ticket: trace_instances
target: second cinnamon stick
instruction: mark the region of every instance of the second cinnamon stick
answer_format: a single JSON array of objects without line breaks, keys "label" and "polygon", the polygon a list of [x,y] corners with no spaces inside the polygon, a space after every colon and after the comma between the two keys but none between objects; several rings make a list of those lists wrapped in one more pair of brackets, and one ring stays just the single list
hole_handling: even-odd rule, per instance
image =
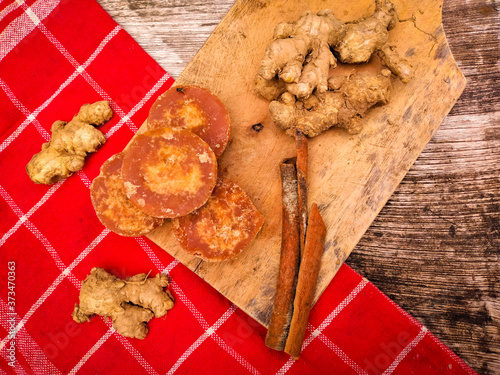
[{"label": "second cinnamon stick", "polygon": [[309,218],[304,251],[302,255],[295,295],[292,319],[285,348],[285,352],[295,358],[299,357],[306,329],[308,319],[316,288],[321,261],[326,235],[326,227],[321,216],[317,205],[313,204]]}]

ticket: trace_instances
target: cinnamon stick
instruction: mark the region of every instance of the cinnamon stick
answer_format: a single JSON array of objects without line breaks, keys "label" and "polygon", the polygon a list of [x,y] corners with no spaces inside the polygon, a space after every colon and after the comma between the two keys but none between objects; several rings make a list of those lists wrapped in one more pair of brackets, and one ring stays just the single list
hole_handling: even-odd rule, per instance
[{"label": "cinnamon stick", "polygon": [[290,324],[292,318],[296,284],[299,265],[299,258],[300,254],[299,245],[299,214],[297,180],[295,164],[281,163],[282,197],[282,237],[280,263],[278,280],[270,323],[266,337],[265,342],[268,347],[277,350],[283,350],[285,345]]},{"label": "cinnamon stick", "polygon": [[296,129],[295,135],[297,155],[296,162],[297,173],[298,189],[299,215],[299,228],[300,250],[302,255],[304,250],[308,216],[307,207],[307,174],[308,152],[308,144],[307,137],[298,129]]},{"label": "cinnamon stick", "polygon": [[309,315],[315,292],[326,235],[326,227],[321,216],[317,205],[313,204],[308,224],[307,232],[304,251],[301,258],[298,278],[295,295],[292,319],[285,348],[285,352],[297,359],[299,357]]}]

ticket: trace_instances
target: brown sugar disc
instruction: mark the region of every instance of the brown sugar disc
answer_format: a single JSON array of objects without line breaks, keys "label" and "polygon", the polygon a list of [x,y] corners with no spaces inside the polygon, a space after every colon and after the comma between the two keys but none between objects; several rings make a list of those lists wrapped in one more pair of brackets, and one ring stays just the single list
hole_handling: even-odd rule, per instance
[{"label": "brown sugar disc", "polygon": [[240,187],[230,180],[219,178],[211,197],[203,207],[188,215],[174,220],[175,234],[182,247],[188,252],[207,261],[220,261],[232,258],[239,254],[253,239],[261,229],[264,220],[262,215],[254,205],[248,196]]},{"label": "brown sugar disc", "polygon": [[93,181],[91,185],[91,200],[98,218],[106,228],[120,235],[133,237],[137,236],[141,236],[150,232],[164,222],[164,219],[153,217],[146,214],[131,203],[126,196],[123,187],[121,172],[123,158],[120,152],[103,163],[100,174]]},{"label": "brown sugar disc", "polygon": [[219,98],[206,89],[194,86],[178,86],[170,89],[161,95],[151,107],[148,119],[148,129],[153,129],[165,127],[179,128],[191,131],[208,143],[214,152],[217,158],[221,155],[228,143],[230,132],[230,120],[228,112],[225,106]]},{"label": "brown sugar disc", "polygon": [[124,151],[122,174],[126,194],[133,204],[151,216],[167,218],[173,218],[185,215],[202,206],[210,196],[216,183],[217,175],[217,161],[213,151],[201,138],[189,131],[180,129],[161,128],[147,131],[136,136]]}]

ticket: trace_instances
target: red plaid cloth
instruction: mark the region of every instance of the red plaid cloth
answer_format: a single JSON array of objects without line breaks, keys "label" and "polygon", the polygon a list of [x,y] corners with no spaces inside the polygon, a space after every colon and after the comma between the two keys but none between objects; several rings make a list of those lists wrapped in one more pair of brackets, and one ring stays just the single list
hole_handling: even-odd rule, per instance
[{"label": "red plaid cloth", "polygon": [[[173,79],[122,30],[94,0],[28,0],[4,1],[0,5],[0,275],[0,368],[4,373],[57,374],[61,373],[110,374],[208,373],[213,374],[258,373],[415,374],[474,374],[472,370],[419,323],[391,301],[368,281],[344,265],[313,309],[300,359],[295,361],[285,354],[268,349],[264,344],[265,329],[237,308],[202,280],[146,238],[124,238],[112,233],[100,224],[90,202],[89,187],[103,161],[123,148],[146,118],[148,110],[155,98],[173,84]],[[144,340],[128,339],[117,334],[106,319],[95,317],[88,323],[77,324],[70,318],[82,281],[94,266],[103,267],[117,276],[124,277],[150,270],[169,274],[176,304],[166,318],[151,320],[149,336]],[[55,120],[70,120],[82,103],[109,100],[116,115],[101,128],[109,141],[90,158],[81,172],[52,186],[34,185],[24,169],[30,159],[50,137],[49,129]]]}]

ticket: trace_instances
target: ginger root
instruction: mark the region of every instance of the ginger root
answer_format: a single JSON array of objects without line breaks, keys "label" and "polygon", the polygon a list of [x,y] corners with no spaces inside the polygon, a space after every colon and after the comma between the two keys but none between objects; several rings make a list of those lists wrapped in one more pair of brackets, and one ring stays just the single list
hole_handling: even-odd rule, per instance
[{"label": "ginger root", "polygon": [[[410,81],[414,75],[412,66],[404,59],[399,56],[393,46],[388,45],[388,32],[395,26],[397,19],[396,11],[393,4],[388,0],[375,0],[376,8],[370,18],[344,23],[336,19],[330,10],[323,10],[315,14],[307,12],[296,22],[285,22],[277,25],[274,32],[274,40],[267,48],[255,79],[256,91],[265,98],[271,101],[269,109],[272,120],[290,135],[294,137],[296,127],[309,137],[313,137],[334,126],[346,129],[351,134],[359,133],[361,126],[360,120],[368,109],[379,103],[387,104],[390,98],[391,87],[390,76],[392,71],[404,84]],[[337,58],[344,64],[358,64],[368,62],[375,53],[386,68],[380,73],[355,73],[347,79],[339,80],[339,76],[330,77],[330,69],[337,66]]]},{"label": "ginger root", "polygon": [[76,304],[72,315],[74,320],[79,323],[88,321],[91,316],[95,314],[112,318],[114,329],[123,336],[140,339],[144,339],[148,332],[147,323],[154,317],[162,317],[174,306],[173,298],[169,291],[162,290],[169,285],[167,275],[158,274],[153,278],[148,278],[148,274],[138,274],[123,280],[116,278],[101,268],[92,268],[90,275],[83,281],[80,293],[80,307]]},{"label": "ginger root", "polygon": [[368,109],[379,103],[389,103],[391,92],[390,72],[385,68],[381,74],[376,75],[372,73],[358,73],[346,78],[340,83],[336,77],[332,77],[329,81],[329,91],[322,93],[315,93],[306,99],[297,99],[289,92],[284,93],[279,100],[275,100],[270,103],[269,109],[271,117],[274,123],[282,128],[289,136],[294,136],[296,128],[309,137],[313,137],[320,134],[331,127],[335,126],[345,129],[351,134],[359,133],[362,127],[361,120]]},{"label": "ginger root", "polygon": [[323,10],[315,14],[308,12],[304,13],[298,21],[289,23],[285,22],[277,25],[274,32],[274,40],[267,48],[255,79],[256,91],[268,100],[277,99],[283,92],[287,91],[299,98],[308,98],[315,89],[317,93],[327,92],[327,80],[330,67],[335,67],[337,62],[332,49],[342,63],[355,64],[368,62],[375,52],[386,66],[406,84],[413,76],[413,70],[410,64],[404,59],[398,56],[393,47],[388,44],[388,31],[393,28],[397,21],[395,7],[389,0],[376,0],[376,7],[372,16],[363,20],[344,23],[336,19],[331,10]]},{"label": "ginger root", "polygon": [[54,122],[51,129],[52,136],[50,141],[43,144],[41,152],[34,155],[26,167],[27,173],[33,182],[43,184],[52,184],[67,177],[83,168],[86,157],[88,153],[95,152],[105,141],[104,135],[92,125],[101,125],[112,117],[113,113],[107,101],[101,101],[91,104],[86,104],[81,107],[79,112],[70,122],[58,121]]},{"label": "ginger root", "polygon": [[268,47],[260,65],[255,81],[257,91],[268,100],[276,99],[283,91],[287,90],[302,97],[308,96],[315,89],[319,86],[319,91],[326,91],[328,70],[331,65],[335,65],[336,60],[329,48],[336,45],[345,32],[345,27],[343,23],[336,19],[331,11],[325,10],[317,13],[307,12],[296,22],[277,24],[274,33],[274,40]]}]

